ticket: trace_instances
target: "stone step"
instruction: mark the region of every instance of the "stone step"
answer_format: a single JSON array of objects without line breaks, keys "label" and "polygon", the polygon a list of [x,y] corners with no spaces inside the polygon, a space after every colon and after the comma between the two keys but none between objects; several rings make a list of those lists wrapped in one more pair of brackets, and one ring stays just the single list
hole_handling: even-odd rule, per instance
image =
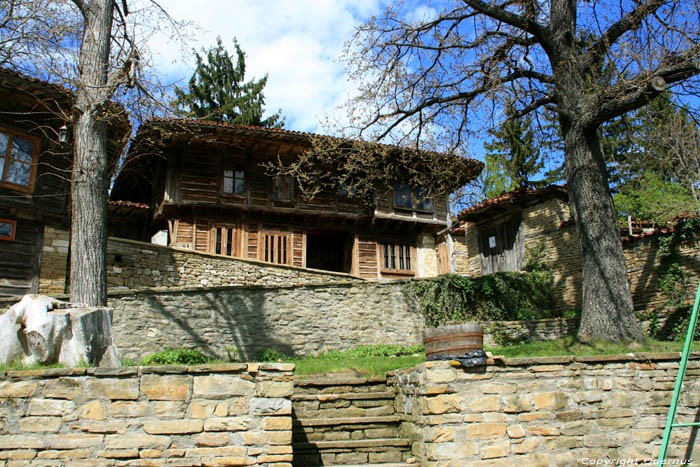
[{"label": "stone step", "polygon": [[294,395],[331,394],[369,393],[378,392],[389,392],[387,385],[386,378],[382,377],[371,377],[367,378],[351,377],[338,377],[318,378],[296,377],[294,381]]},{"label": "stone step", "polygon": [[347,440],[323,441],[309,442],[299,443],[295,443],[295,448],[299,448],[299,450],[317,450],[332,451],[337,450],[341,451],[349,449],[358,451],[365,450],[372,450],[376,448],[393,447],[410,447],[410,440],[402,438],[379,438],[377,439]]},{"label": "stone step", "polygon": [[372,464],[335,464],[327,465],[324,467],[417,467],[418,464],[414,463],[374,463]]},{"label": "stone step", "polygon": [[393,400],[396,394],[392,391],[386,391],[382,392],[366,392],[344,393],[337,394],[329,393],[303,394],[294,394],[292,397],[292,401],[311,401],[328,402],[342,400],[348,400],[352,401],[357,400],[366,400],[389,399]]},{"label": "stone step", "polygon": [[410,441],[402,438],[385,438],[387,439],[323,441],[300,443],[294,443],[294,466],[358,465],[389,464],[404,464],[410,457]]},{"label": "stone step", "polygon": [[338,407],[317,408],[311,407],[294,407],[294,414],[297,419],[322,418],[330,419],[333,418],[346,418],[373,417],[394,415],[395,411],[393,404],[388,404],[372,407],[360,407],[354,406],[338,408]]},{"label": "stone step", "polygon": [[312,427],[318,426],[341,425],[354,425],[358,424],[362,425],[367,424],[390,424],[394,423],[396,424],[400,422],[400,417],[396,415],[389,415],[385,416],[365,417],[350,417],[328,418],[300,418],[293,421],[295,424]]}]

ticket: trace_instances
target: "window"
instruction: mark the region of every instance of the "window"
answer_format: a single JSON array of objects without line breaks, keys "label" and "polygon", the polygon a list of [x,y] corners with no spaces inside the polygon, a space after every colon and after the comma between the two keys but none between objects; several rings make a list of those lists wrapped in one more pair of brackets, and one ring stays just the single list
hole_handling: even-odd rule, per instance
[{"label": "window", "polygon": [[280,264],[291,264],[291,242],[290,235],[286,233],[281,233],[265,232],[262,237],[262,248],[260,252],[259,259],[268,262]]},{"label": "window", "polygon": [[36,158],[36,153],[38,149],[38,140],[28,136],[19,136],[5,130],[0,129],[0,182],[13,188],[22,191],[31,192],[35,170]]},{"label": "window", "polygon": [[282,175],[274,177],[273,182],[273,195],[275,201],[283,201],[287,202],[293,200],[294,190],[294,178],[290,175]]},{"label": "window", "polygon": [[12,220],[0,219],[0,240],[14,241],[15,237],[16,229],[16,221]]},{"label": "window", "polygon": [[240,256],[240,252],[236,250],[239,243],[240,234],[234,226],[216,225],[211,226],[210,247],[210,252],[215,254],[229,256]]},{"label": "window", "polygon": [[422,187],[411,188],[408,184],[402,183],[396,183],[394,187],[394,207],[408,209],[428,211],[432,211],[432,202],[428,190]]},{"label": "window", "polygon": [[387,271],[412,272],[412,252],[413,248],[408,244],[394,243],[381,243],[381,262],[383,271]]},{"label": "window", "polygon": [[339,194],[344,197],[354,197],[356,196],[356,192],[354,186],[352,182],[341,182],[339,188]]},{"label": "window", "polygon": [[228,167],[223,169],[223,194],[242,196],[245,195],[245,174],[243,169],[238,168]]}]

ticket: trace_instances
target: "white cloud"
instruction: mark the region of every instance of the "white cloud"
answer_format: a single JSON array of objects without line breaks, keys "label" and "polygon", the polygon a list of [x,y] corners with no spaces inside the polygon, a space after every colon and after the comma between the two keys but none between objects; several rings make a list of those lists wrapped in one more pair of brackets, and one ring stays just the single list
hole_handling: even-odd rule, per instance
[{"label": "white cloud", "polygon": [[[382,0],[347,0],[251,1],[209,0],[197,4],[189,0],[170,0],[162,4],[173,18],[190,20],[199,24],[203,30],[197,33],[189,47],[199,50],[208,48],[216,43],[216,37],[220,36],[230,52],[234,36],[246,54],[247,79],[259,78],[268,73],[268,81],[265,91],[267,110],[272,113],[280,109],[287,118],[287,129],[318,132],[317,125],[324,115],[343,102],[353,90],[344,73],[345,65],[338,60],[342,52],[344,42],[350,38],[355,27],[380,9]],[[186,83],[193,71],[194,63],[188,54],[189,64],[180,63],[180,52],[170,37],[155,37],[150,49],[158,52],[153,59],[161,73],[169,79]]]}]

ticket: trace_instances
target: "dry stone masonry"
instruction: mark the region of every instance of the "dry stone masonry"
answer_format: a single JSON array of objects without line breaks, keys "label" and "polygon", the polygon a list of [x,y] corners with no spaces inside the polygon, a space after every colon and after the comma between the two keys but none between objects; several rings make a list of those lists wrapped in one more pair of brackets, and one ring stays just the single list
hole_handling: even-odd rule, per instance
[{"label": "dry stone masonry", "polygon": [[183,367],[151,367],[111,369],[62,369],[7,372],[0,383],[0,466],[64,466],[87,467],[193,465],[265,465],[279,467],[291,467],[292,458],[291,435],[291,405],[293,364],[256,364],[252,363]]},{"label": "dry stone masonry", "polygon": [[222,359],[228,356],[227,347],[240,349],[243,359],[255,359],[262,350],[273,348],[288,355],[309,355],[333,349],[346,349],[365,344],[393,344],[399,342],[408,345],[420,343],[423,319],[414,302],[406,299],[406,291],[401,283],[381,284],[370,282],[350,282],[333,284],[290,287],[276,287],[256,286],[137,291],[109,295],[109,304],[114,310],[114,325],[117,344],[124,357],[135,360],[166,348],[192,347]]},{"label": "dry stone masonry", "polygon": [[[466,369],[454,367],[447,362],[427,362],[414,368],[397,370],[389,378],[390,386],[397,388],[396,413],[402,417],[402,435],[412,440],[412,452],[422,466],[454,466],[477,465],[510,467],[516,465],[537,467],[587,465],[622,465],[619,460],[636,459],[638,463],[649,462],[658,455],[679,361],[677,353],[576,357],[553,357],[492,360],[488,366]],[[690,363],[676,422],[693,422],[700,412],[700,356],[696,355]],[[676,428],[669,452],[669,459],[695,459],[699,446],[689,428]]]},{"label": "dry stone masonry", "polygon": [[[227,257],[118,238],[108,238],[107,257],[108,288],[112,291],[151,288],[213,287],[239,285],[282,285],[363,281],[347,274],[329,272]],[[69,232],[46,227],[42,255],[39,291],[44,294],[61,294],[65,291],[69,241]]]}]

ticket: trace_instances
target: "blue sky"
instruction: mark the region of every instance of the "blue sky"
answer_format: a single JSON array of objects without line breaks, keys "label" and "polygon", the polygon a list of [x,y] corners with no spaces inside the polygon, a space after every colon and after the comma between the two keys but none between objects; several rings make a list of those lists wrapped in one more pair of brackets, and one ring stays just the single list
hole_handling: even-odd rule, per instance
[{"label": "blue sky", "polygon": [[[345,64],[339,61],[344,42],[350,38],[356,25],[363,23],[372,15],[382,10],[384,2],[377,0],[305,0],[291,1],[208,0],[199,4],[188,0],[169,0],[161,4],[174,19],[194,21],[200,28],[189,41],[190,47],[198,50],[215,45],[217,36],[221,37],[225,46],[232,52],[234,36],[246,54],[247,79],[259,78],[268,73],[268,82],[265,89],[266,107],[272,114],[280,108],[286,119],[286,129],[323,133],[320,123],[325,117],[334,114],[337,107],[343,104],[355,89],[345,76]],[[153,37],[148,45],[150,49],[157,52],[152,59],[167,81],[174,81],[186,86],[194,67],[191,50],[181,51],[174,47],[171,37]]]}]

